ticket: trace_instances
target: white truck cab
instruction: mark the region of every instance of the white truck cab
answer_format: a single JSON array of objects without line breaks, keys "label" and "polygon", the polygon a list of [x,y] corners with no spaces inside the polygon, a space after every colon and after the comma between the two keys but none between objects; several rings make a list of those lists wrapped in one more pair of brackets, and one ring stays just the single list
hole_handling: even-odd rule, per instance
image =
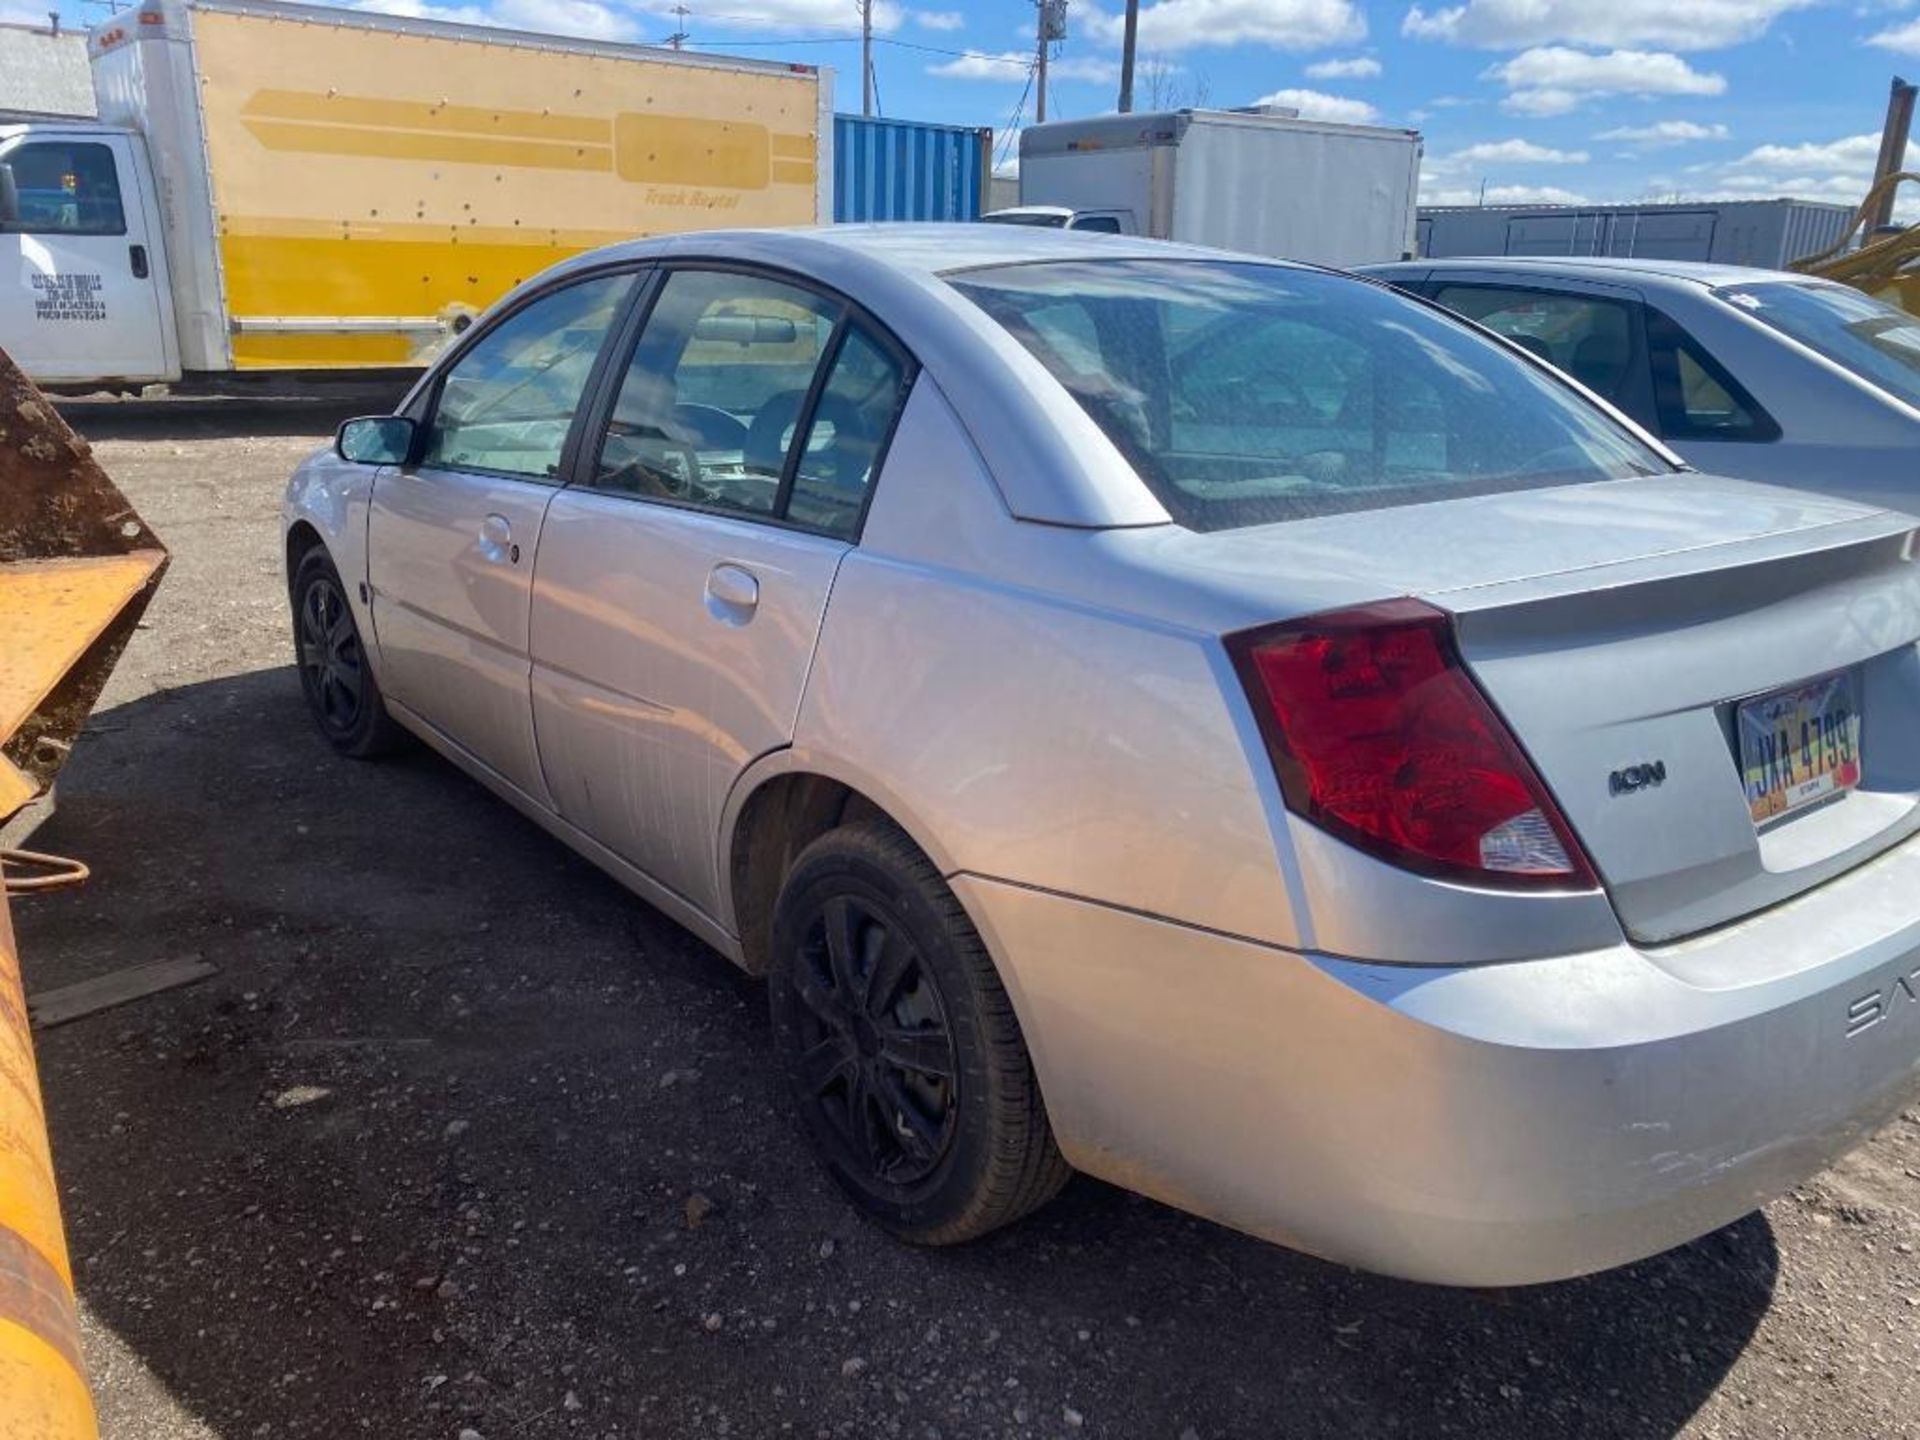
[{"label": "white truck cab", "polygon": [[165,248],[159,237],[159,207],[143,139],[137,131],[82,121],[0,125],[0,273],[11,278],[0,287],[0,342],[23,361],[35,381],[134,385],[178,377],[179,359]]}]

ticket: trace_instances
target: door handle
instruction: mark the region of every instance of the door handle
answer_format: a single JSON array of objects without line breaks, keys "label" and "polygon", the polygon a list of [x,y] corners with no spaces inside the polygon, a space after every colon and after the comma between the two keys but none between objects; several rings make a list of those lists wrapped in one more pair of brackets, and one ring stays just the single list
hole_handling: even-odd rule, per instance
[{"label": "door handle", "polygon": [[708,610],[717,619],[729,624],[743,624],[751,618],[758,604],[759,588],[757,578],[744,568],[730,563],[722,563],[714,567],[709,576],[706,588]]},{"label": "door handle", "polygon": [[511,526],[505,517],[497,514],[488,514],[480,529],[478,547],[484,558],[495,563],[517,564],[520,557],[519,547],[513,542]]},{"label": "door handle", "polygon": [[129,249],[129,256],[132,274],[136,279],[147,279],[150,273],[150,269],[147,248],[140,244],[130,244]]}]

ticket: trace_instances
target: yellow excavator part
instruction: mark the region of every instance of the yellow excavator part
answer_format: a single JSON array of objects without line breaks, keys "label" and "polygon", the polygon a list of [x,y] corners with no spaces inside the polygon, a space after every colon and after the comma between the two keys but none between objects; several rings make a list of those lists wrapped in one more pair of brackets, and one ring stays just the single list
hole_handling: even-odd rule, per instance
[{"label": "yellow excavator part", "polygon": [[[89,450],[5,353],[0,351],[0,838],[8,834],[8,822],[45,795],[166,566],[167,553],[94,461]],[[97,1428],[80,1347],[78,1320],[18,958],[4,888],[0,885],[0,1440],[94,1440]]]},{"label": "yellow excavator part", "polygon": [[1920,226],[1911,226],[1866,243],[1851,252],[1846,248],[1869,227],[1882,199],[1904,182],[1920,182],[1920,173],[1903,171],[1885,175],[1871,188],[1844,235],[1833,246],[1790,263],[1788,269],[1844,283],[1916,315],[1920,313],[1920,269],[1908,269],[1920,260]]}]

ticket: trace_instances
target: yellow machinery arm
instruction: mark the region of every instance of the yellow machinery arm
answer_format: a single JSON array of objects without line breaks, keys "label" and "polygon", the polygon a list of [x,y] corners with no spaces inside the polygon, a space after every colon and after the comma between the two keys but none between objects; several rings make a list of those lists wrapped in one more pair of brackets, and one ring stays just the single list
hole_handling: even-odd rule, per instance
[{"label": "yellow machinery arm", "polygon": [[[47,792],[166,566],[167,553],[93,460],[89,450],[5,354],[0,351],[0,828]],[[97,1430],[81,1357],[76,1309],[11,922],[0,885],[0,1440],[92,1440]]]},{"label": "yellow machinery arm", "polygon": [[1847,246],[1870,225],[1882,200],[1903,182],[1920,182],[1920,173],[1901,171],[1883,176],[1870,190],[1843,237],[1830,248],[1792,262],[1788,269],[1841,282],[1913,313],[1920,314],[1920,274],[1907,268],[1920,258],[1920,226],[1913,226],[1868,242],[1848,253]]}]

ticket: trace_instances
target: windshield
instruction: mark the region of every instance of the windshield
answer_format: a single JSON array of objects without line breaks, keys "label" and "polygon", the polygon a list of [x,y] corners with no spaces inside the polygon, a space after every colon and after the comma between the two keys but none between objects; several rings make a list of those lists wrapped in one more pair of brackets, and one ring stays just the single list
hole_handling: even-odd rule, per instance
[{"label": "windshield", "polygon": [[1769,282],[1720,289],[1716,293],[1774,328],[1911,405],[1920,406],[1920,320],[1860,292],[1839,285]]},{"label": "windshield", "polygon": [[1658,455],[1549,374],[1460,323],[1384,287],[1322,272],[1231,262],[1125,260],[1032,264],[968,272],[950,282],[1007,328],[1050,371],[1118,447],[1178,524],[1204,531],[1514,489],[1621,478],[1670,469]]}]

